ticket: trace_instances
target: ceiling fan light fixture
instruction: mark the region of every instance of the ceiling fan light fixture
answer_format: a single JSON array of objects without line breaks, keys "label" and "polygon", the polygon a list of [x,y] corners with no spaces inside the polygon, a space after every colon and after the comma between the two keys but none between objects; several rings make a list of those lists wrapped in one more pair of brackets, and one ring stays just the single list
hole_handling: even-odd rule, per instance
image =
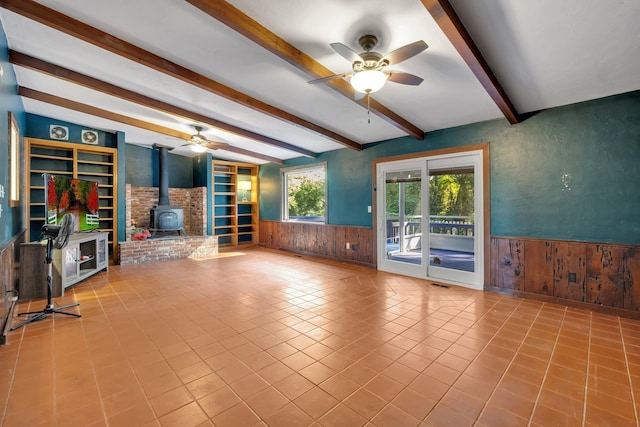
[{"label": "ceiling fan light fixture", "polygon": [[190,149],[195,152],[198,153],[204,153],[207,149],[207,147],[198,143],[190,145]]},{"label": "ceiling fan light fixture", "polygon": [[197,145],[207,144],[207,140],[202,136],[198,133],[196,134],[191,136],[190,140],[188,141],[192,144]]},{"label": "ceiling fan light fixture", "polygon": [[205,128],[195,125],[197,126],[193,126],[197,133],[191,136],[188,142],[191,150],[197,153],[203,153],[208,149],[207,145],[209,141],[200,133]]},{"label": "ceiling fan light fixture", "polygon": [[384,85],[387,80],[388,76],[387,74],[379,70],[364,70],[353,75],[350,81],[353,88],[357,91],[363,93],[373,93],[379,91]]}]

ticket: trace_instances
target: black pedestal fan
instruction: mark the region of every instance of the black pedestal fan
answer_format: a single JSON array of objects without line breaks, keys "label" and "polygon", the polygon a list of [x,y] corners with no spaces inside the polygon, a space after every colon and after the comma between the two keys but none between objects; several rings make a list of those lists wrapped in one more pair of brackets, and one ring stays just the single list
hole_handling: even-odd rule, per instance
[{"label": "black pedestal fan", "polygon": [[46,246],[46,256],[45,260],[47,265],[47,305],[43,310],[39,311],[18,313],[19,316],[28,315],[33,315],[25,321],[9,329],[12,331],[32,322],[44,319],[49,314],[61,314],[76,317],[82,317],[79,314],[61,311],[71,307],[79,306],[79,302],[59,307],[55,307],[52,300],[52,283],[53,279],[52,272],[52,263],[53,249],[62,249],[67,245],[69,238],[73,231],[75,219],[72,214],[68,213],[63,216],[60,225],[45,224],[42,228],[42,234],[47,241]]}]

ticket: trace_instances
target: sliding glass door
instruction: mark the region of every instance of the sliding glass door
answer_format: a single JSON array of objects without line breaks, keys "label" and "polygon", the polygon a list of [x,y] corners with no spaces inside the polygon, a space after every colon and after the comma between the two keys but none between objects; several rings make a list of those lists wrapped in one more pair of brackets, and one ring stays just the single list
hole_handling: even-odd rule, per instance
[{"label": "sliding glass door", "polygon": [[426,170],[424,162],[404,162],[399,165],[385,165],[379,172],[378,206],[383,208],[382,222],[378,222],[381,227],[378,245],[378,260],[385,266],[384,270],[411,275],[419,275],[424,270],[423,249],[422,221],[424,209],[423,186]]},{"label": "sliding glass door", "polygon": [[482,157],[479,151],[454,155],[427,157],[418,160],[400,161],[379,164],[377,168],[377,180],[378,268],[385,271],[425,278],[481,289],[483,285],[484,273],[482,199]]},{"label": "sliding glass door", "polygon": [[482,285],[483,276],[478,276],[477,271],[483,265],[478,263],[482,246],[478,244],[478,236],[482,236],[482,228],[478,228],[478,213],[482,212],[477,194],[482,192],[479,186],[483,179],[477,179],[477,170],[479,166],[479,159],[474,156],[457,156],[428,160],[427,165],[429,180],[429,261],[428,276],[432,278],[455,283],[461,283],[475,287]]}]

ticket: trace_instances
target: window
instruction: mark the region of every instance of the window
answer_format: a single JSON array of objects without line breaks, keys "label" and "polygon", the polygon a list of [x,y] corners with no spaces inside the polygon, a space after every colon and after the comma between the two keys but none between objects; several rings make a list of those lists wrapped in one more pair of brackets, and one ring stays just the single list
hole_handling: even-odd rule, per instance
[{"label": "window", "polygon": [[288,221],[296,221],[326,223],[326,163],[311,166],[291,168],[282,170],[283,178],[283,220]]},{"label": "window", "polygon": [[19,177],[20,169],[19,165],[20,159],[19,134],[19,130],[16,122],[13,113],[9,112],[9,190],[10,200],[9,204],[11,207],[18,206],[20,201],[20,182]]}]

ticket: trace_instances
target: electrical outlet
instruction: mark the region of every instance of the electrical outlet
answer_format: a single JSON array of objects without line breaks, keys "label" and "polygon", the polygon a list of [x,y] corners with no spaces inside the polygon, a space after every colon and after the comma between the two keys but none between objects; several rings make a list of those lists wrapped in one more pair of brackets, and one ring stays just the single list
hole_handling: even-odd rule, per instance
[{"label": "electrical outlet", "polygon": [[570,282],[575,283],[577,280],[576,273],[574,272],[569,272],[568,275],[568,282]]},{"label": "electrical outlet", "polygon": [[372,213],[372,207],[370,206],[367,207],[367,212],[370,213]]},{"label": "electrical outlet", "polygon": [[350,243],[346,243],[346,248],[347,250],[351,249],[351,247]]},{"label": "electrical outlet", "polygon": [[353,251],[357,251],[357,245],[355,244],[351,244],[351,248]]}]

